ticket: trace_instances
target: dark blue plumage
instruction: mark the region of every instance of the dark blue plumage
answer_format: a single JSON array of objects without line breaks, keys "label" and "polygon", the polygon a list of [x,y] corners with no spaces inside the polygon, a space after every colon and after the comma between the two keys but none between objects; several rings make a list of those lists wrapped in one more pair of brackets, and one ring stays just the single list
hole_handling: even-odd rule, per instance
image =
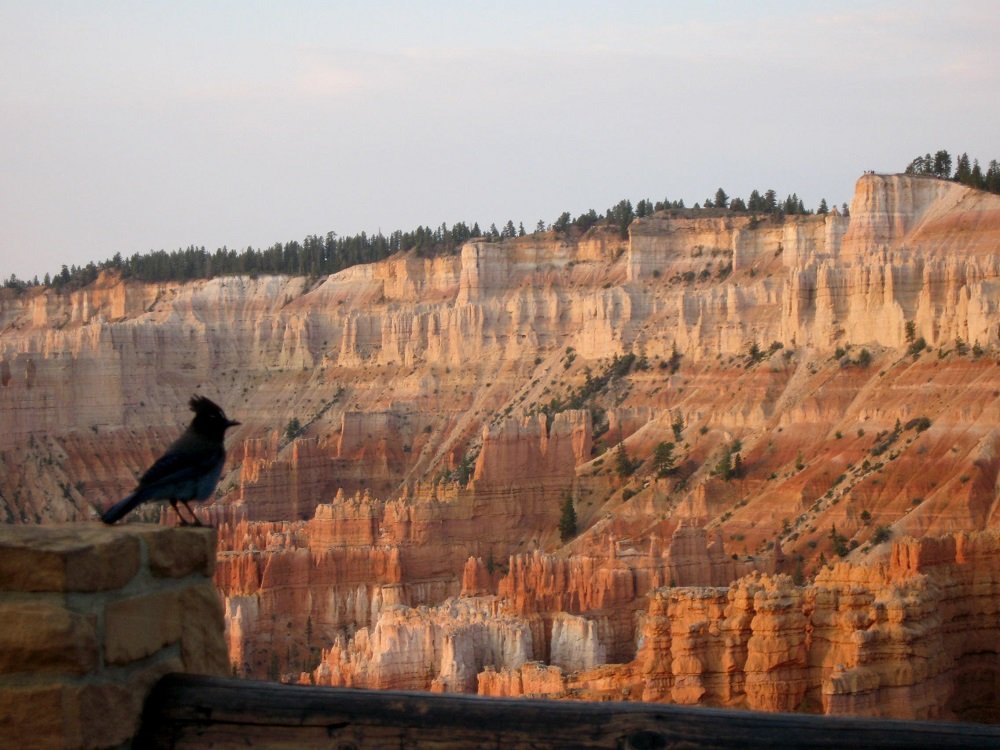
[{"label": "dark blue plumage", "polygon": [[201,525],[188,504],[190,500],[204,501],[211,496],[219,480],[225,460],[224,437],[227,428],[241,424],[228,419],[220,407],[208,399],[196,396],[190,400],[189,405],[195,416],[188,428],[142,476],[136,489],[101,515],[101,520],[108,524],[113,524],[143,502],[150,500],[169,500],[183,526],[189,523],[179,512],[176,502],[182,502],[192,516],[194,525]]}]

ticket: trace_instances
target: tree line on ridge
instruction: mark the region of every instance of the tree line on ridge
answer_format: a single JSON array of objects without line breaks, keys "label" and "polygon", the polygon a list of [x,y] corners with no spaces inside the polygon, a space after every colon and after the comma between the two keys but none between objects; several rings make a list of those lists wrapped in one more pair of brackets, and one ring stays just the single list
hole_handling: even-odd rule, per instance
[{"label": "tree line on ridge", "polygon": [[938,150],[933,156],[929,153],[914,158],[905,170],[906,174],[925,175],[953,181],[975,189],[987,191],[996,194],[1000,194],[1000,163],[995,159],[991,160],[984,172],[977,158],[971,160],[965,151],[954,161],[954,171],[952,170],[953,162],[951,154],[946,150]]},{"label": "tree line on ridge", "polygon": [[[64,264],[59,272],[25,281],[12,274],[2,285],[17,292],[40,286],[64,292],[91,284],[102,271],[112,271],[125,278],[149,282],[179,282],[230,275],[286,274],[317,277],[331,274],[355,265],[380,261],[400,251],[414,251],[424,258],[456,254],[464,243],[474,238],[489,242],[526,236],[525,226],[509,220],[499,230],[494,222],[484,231],[477,222],[421,227],[408,231],[340,236],[335,231],[273,245],[265,249],[249,247],[240,251],[224,247],[209,252],[204,246],[190,246],[172,251],[158,250],[124,257],[119,252],[107,260],[82,266]],[[795,192],[780,200],[775,190],[753,190],[747,199],[731,198],[721,186],[714,195],[687,209],[683,200],[639,201],[634,205],[626,198],[601,213],[591,209],[574,217],[565,211],[550,225],[539,219],[533,233],[553,231],[558,234],[581,233],[602,225],[618,231],[624,239],[633,220],[666,210],[679,211],[709,210],[761,214],[779,221],[786,216],[830,213],[825,197],[815,211],[807,209]],[[950,179],[975,188],[1000,194],[1000,165],[993,159],[985,171],[964,152],[952,168],[952,158],[946,150],[915,158],[906,169],[906,173]],[[845,202],[840,209],[845,216],[849,211]]]},{"label": "tree line on ridge", "polygon": [[[303,240],[275,244],[265,249],[249,247],[241,251],[224,247],[209,252],[204,246],[190,246],[172,251],[159,250],[123,256],[119,253],[107,260],[82,266],[64,264],[59,272],[24,282],[12,274],[2,286],[19,291],[38,286],[68,292],[92,283],[102,271],[112,271],[125,278],[149,282],[186,281],[232,275],[286,274],[317,277],[332,274],[355,265],[380,261],[400,251],[414,251],[423,258],[457,254],[463,244],[472,239],[495,242],[527,235],[524,225],[510,220],[499,230],[494,222],[485,230],[477,223],[418,227],[413,231],[342,236],[333,231],[323,235],[309,235]],[[600,214],[592,209],[574,218],[565,211],[550,225],[539,219],[533,233],[552,231],[563,234],[573,231],[582,233],[599,224],[615,229],[625,238],[631,221],[667,209],[682,210],[686,208],[683,200],[641,201],[634,205],[626,198]],[[779,215],[810,214],[794,192],[781,202],[773,190],[753,191],[748,201],[730,198],[720,187],[714,198],[706,199],[703,207]],[[816,212],[827,213],[825,199]],[[691,210],[701,210],[702,206],[696,202]]]}]

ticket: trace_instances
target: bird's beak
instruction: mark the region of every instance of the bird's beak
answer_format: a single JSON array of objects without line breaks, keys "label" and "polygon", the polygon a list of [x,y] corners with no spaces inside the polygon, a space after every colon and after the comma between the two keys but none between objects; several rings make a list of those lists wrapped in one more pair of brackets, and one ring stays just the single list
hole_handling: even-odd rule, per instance
[{"label": "bird's beak", "polygon": [[242,424],[241,422],[233,420],[227,420],[227,424],[226,426],[227,428],[235,426],[238,426]]}]

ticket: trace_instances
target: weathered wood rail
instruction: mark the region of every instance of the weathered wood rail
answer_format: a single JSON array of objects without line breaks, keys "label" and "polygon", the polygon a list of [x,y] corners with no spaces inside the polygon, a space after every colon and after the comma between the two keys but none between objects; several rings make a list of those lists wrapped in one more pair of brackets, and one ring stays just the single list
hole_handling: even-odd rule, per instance
[{"label": "weathered wood rail", "polygon": [[481,698],[473,696],[310,687],[176,674],[165,677],[154,687],[146,702],[141,730],[133,746],[153,750],[242,748],[352,750],[372,748],[456,750],[474,748],[549,750],[568,748],[576,750],[651,750],[663,748],[832,748],[987,748],[1000,749],[1000,726],[939,722],[915,722],[694,708],[644,703],[607,703]]}]

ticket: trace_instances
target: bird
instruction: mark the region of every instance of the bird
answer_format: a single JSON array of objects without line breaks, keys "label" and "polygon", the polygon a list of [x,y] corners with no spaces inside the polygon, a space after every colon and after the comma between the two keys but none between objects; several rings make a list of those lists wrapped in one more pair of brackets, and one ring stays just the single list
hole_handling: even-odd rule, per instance
[{"label": "bird", "polygon": [[[189,400],[189,406],[195,415],[187,429],[143,475],[134,491],[102,513],[100,517],[105,524],[113,524],[142,503],[151,500],[168,500],[180,520],[180,525],[203,525],[187,503],[192,500],[203,501],[211,496],[220,478],[225,459],[224,437],[226,430],[242,423],[227,418],[222,408],[207,398],[196,395]],[[179,511],[178,501],[186,507],[194,521],[190,523]]]}]

